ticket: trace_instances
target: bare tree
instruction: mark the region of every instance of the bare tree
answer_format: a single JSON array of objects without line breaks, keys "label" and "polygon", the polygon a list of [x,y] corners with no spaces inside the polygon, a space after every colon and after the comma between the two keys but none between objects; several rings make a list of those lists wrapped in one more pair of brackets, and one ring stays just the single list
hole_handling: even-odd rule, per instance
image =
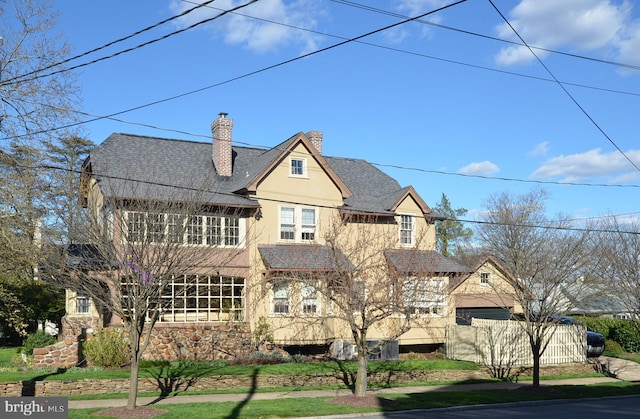
[{"label": "bare tree", "polygon": [[[60,259],[49,265],[47,271],[51,280],[63,287],[90,297],[100,310],[104,323],[121,324],[126,328],[130,350],[130,387],[127,407],[132,409],[136,406],[140,360],[150,341],[154,325],[163,316],[186,315],[198,307],[196,289],[199,279],[237,265],[237,259],[245,250],[246,238],[235,222],[247,214],[207,204],[205,189],[177,187],[128,180],[125,175],[120,179],[102,179],[103,194],[87,194],[88,218],[81,236],[88,238],[89,243],[68,245]],[[89,189],[97,186],[89,181],[82,186]],[[206,217],[208,228],[202,224]]]},{"label": "bare tree", "polygon": [[[368,386],[368,363],[370,353],[380,351],[381,346],[396,339],[414,327],[428,328],[433,313],[445,316],[447,305],[446,291],[448,278],[437,272],[437,264],[444,260],[433,251],[421,250],[421,243],[410,249],[398,249],[397,227],[374,216],[356,216],[348,219],[335,218],[324,228],[323,245],[305,245],[288,246],[289,257],[282,257],[277,247],[262,247],[261,252],[266,264],[280,267],[266,278],[268,285],[261,288],[277,295],[276,289],[293,284],[300,293],[300,308],[286,307],[287,317],[285,327],[294,327],[308,339],[310,330],[326,330],[322,328],[329,320],[332,335],[327,338],[352,340],[357,350],[357,369],[354,386],[355,396],[365,396]],[[321,295],[326,310],[320,314],[315,311],[315,301]],[[416,232],[416,243],[426,239],[424,232]],[[376,337],[377,343],[372,346],[371,337]],[[306,298],[313,293],[314,299]],[[290,262],[296,266],[287,266]]]},{"label": "bare tree", "polygon": [[558,325],[557,317],[571,308],[573,302],[564,297],[564,291],[567,286],[589,286],[583,279],[589,276],[588,268],[593,261],[587,256],[588,234],[573,228],[571,222],[565,217],[560,216],[554,220],[547,219],[544,202],[548,194],[543,190],[535,190],[521,195],[515,195],[505,192],[491,196],[485,203],[485,213],[477,234],[485,250],[498,258],[505,267],[510,271],[519,283],[515,289],[515,297],[522,307],[523,311],[522,325],[524,331],[528,337],[533,357],[533,385],[538,388],[540,376],[540,359],[546,348]]},{"label": "bare tree", "polygon": [[603,260],[601,272],[602,283],[608,292],[607,297],[616,302],[630,315],[636,326],[640,329],[640,222],[636,219],[627,220],[611,215],[597,226],[598,233],[594,242],[594,253],[602,254]]}]

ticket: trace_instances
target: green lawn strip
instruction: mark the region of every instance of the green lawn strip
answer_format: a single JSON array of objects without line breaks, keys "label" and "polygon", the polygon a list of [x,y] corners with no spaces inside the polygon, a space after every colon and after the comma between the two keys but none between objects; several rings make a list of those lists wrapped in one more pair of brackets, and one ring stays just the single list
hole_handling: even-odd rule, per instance
[{"label": "green lawn strip", "polygon": [[[197,361],[193,362],[184,362],[162,363],[154,364],[150,363],[140,369],[140,378],[175,377],[200,377],[224,375],[229,376],[278,375],[293,375],[316,374],[352,373],[357,370],[357,362],[332,362],[288,363],[268,365],[240,366],[222,366],[215,362]],[[26,381],[35,379],[40,380],[60,380],[64,381],[86,379],[116,379],[129,377],[129,369],[109,370],[86,370],[81,368],[59,369],[34,368],[24,371],[0,371],[0,382]],[[482,368],[476,364],[464,361],[440,360],[423,360],[419,361],[370,362],[370,372],[377,372],[421,370],[476,370]]]},{"label": "green lawn strip", "polygon": [[[240,387],[231,389],[218,390],[182,391],[175,391],[164,396],[173,397],[198,395],[221,394],[235,394],[264,393],[283,392],[292,393],[300,391],[327,390],[349,389],[347,385],[337,385],[335,386],[315,386],[293,387],[273,387],[253,389]],[[386,388],[397,388],[423,386],[435,386],[468,384],[479,383],[499,382],[500,380],[494,379],[479,380],[451,381],[440,381],[418,382],[397,383],[390,387],[383,385],[368,385],[369,389],[382,390]],[[99,394],[72,395],[68,396],[68,400],[93,400],[122,399],[127,397],[128,393],[105,393]],[[156,392],[139,392],[137,397],[161,397],[161,391]]]},{"label": "green lawn strip", "polygon": [[[169,411],[159,418],[165,419],[191,417],[196,418],[205,417],[213,419],[233,417],[254,418],[315,416],[372,412],[438,408],[469,405],[533,401],[538,400],[569,399],[631,395],[640,394],[640,385],[626,382],[618,382],[580,386],[561,386],[545,387],[538,391],[527,389],[497,392],[488,390],[464,391],[442,391],[407,394],[387,394],[381,393],[377,395],[397,401],[391,408],[356,408],[328,402],[328,398],[291,398],[275,400],[251,400],[247,402],[210,402],[179,404],[162,404],[155,407]],[[70,409],[69,419],[91,418],[93,413],[104,409]]]},{"label": "green lawn strip", "polygon": [[0,347],[0,367],[7,367],[11,365],[13,359],[19,354],[20,348],[14,347]]}]

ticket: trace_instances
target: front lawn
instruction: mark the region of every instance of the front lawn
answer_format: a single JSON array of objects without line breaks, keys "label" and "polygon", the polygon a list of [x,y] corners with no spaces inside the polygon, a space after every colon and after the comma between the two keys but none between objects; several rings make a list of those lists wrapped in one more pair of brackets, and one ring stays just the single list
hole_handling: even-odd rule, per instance
[{"label": "front lawn", "polygon": [[[357,362],[329,361],[325,362],[294,362],[266,365],[229,365],[222,361],[178,361],[176,362],[143,362],[140,371],[140,378],[175,377],[201,377],[221,375],[244,376],[259,375],[297,375],[345,373],[355,373],[357,369]],[[128,368],[104,370],[96,368],[19,368],[11,365],[11,359],[17,355],[17,348],[1,348],[0,353],[0,367],[0,382],[9,382],[35,380],[61,380],[65,381],[83,379],[106,379],[129,378],[129,372]],[[369,363],[370,372],[441,370],[476,370],[481,368],[476,364],[465,361],[456,361],[445,359],[435,360],[379,361]]]},{"label": "front lawn", "polygon": [[[154,405],[159,409],[167,410],[167,413],[157,417],[163,419],[182,418],[186,417],[215,419],[222,418],[256,418],[295,417],[355,414],[369,412],[375,412],[438,408],[467,405],[561,399],[575,399],[638,394],[638,385],[626,382],[608,384],[599,384],[584,386],[554,386],[552,391],[545,390],[537,391],[501,391],[487,390],[465,391],[444,391],[406,394],[378,394],[378,396],[393,400],[394,404],[389,407],[354,407],[333,403],[326,398],[287,398],[284,404],[282,399],[274,400],[251,400],[240,402],[212,402]],[[105,408],[95,408],[93,409],[69,409],[69,419],[84,419],[95,418],[92,414]]]}]

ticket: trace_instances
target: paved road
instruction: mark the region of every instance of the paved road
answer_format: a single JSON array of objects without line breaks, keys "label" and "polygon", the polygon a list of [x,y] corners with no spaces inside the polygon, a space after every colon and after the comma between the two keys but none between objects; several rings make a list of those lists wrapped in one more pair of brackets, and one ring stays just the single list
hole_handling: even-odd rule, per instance
[{"label": "paved road", "polygon": [[547,401],[464,407],[396,412],[382,414],[360,415],[356,416],[340,415],[340,419],[352,419],[365,417],[369,419],[421,419],[426,417],[449,418],[533,418],[556,419],[575,418],[586,419],[627,418],[640,417],[640,396],[625,396],[596,399],[589,399],[566,401]]}]

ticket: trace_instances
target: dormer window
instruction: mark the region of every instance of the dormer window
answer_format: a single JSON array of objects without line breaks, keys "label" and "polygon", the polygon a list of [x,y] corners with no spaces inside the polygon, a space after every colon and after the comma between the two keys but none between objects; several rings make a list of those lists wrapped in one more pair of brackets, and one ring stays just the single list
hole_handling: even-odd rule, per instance
[{"label": "dormer window", "polygon": [[290,161],[290,175],[296,177],[302,177],[306,176],[306,160],[301,158],[291,158]]}]

